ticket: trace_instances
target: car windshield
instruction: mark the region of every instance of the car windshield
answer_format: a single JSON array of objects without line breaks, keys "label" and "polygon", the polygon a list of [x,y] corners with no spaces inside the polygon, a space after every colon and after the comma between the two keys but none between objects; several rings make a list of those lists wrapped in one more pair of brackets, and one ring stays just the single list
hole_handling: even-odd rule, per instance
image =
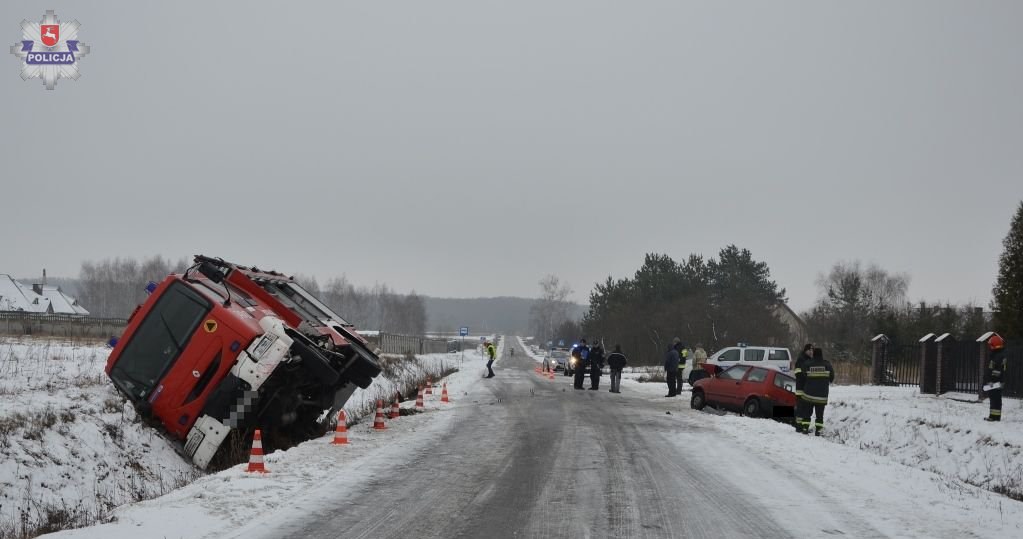
[{"label": "car windshield", "polygon": [[178,281],[170,285],[135,331],[121,353],[110,373],[112,380],[134,399],[144,399],[153,389],[165,371],[177,358],[211,307],[211,303],[189,287]]}]

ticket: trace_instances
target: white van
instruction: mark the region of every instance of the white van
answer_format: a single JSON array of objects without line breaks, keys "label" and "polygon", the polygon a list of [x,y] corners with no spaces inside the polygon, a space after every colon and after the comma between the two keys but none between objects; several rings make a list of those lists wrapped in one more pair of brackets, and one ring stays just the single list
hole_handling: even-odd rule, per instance
[{"label": "white van", "polygon": [[[724,368],[737,364],[766,367],[788,373],[791,369],[792,356],[788,348],[772,346],[752,346],[741,343],[736,346],[723,348],[708,358],[705,365],[715,365]],[[699,379],[710,375],[706,369],[702,371],[694,370],[688,374],[688,380],[691,384]]]}]

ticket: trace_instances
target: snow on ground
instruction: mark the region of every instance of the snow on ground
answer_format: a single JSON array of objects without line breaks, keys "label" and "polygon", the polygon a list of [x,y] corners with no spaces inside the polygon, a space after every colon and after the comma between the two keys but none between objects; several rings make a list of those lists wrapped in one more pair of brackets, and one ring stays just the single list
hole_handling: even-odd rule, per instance
[{"label": "snow on ground", "polygon": [[[139,422],[132,406],[120,397],[103,371],[109,351],[105,345],[47,340],[0,338],[0,537],[50,521],[56,529],[62,522],[95,520],[110,508],[168,493],[205,475],[176,453],[172,444],[152,429]],[[458,354],[437,354],[421,357],[415,366],[397,360],[392,368],[393,378],[379,376],[367,390],[357,389],[345,407],[351,421],[375,413],[375,400],[391,401],[402,380],[439,379],[441,373],[460,366]],[[466,351],[465,361],[481,359],[477,352]]]},{"label": "snow on ground", "polygon": [[[988,402],[978,403],[976,395],[948,394],[941,396],[921,395],[918,388],[867,386],[832,386],[830,402],[825,411],[827,441],[848,446],[957,481],[1023,499],[1023,421],[1023,407],[1018,399],[1004,399],[1003,404],[1004,419],[1000,424],[982,421],[988,411]],[[722,418],[718,426],[738,436],[749,436],[751,423],[744,418],[729,415],[737,421]],[[623,392],[640,377],[661,370],[656,368],[627,368],[623,375]],[[663,393],[667,388],[663,383],[635,384],[645,392]],[[537,362],[543,362],[543,351],[520,342]],[[754,426],[768,428],[766,432],[757,431],[761,436],[778,428],[776,422],[753,422]],[[690,392],[686,389],[678,399],[682,407],[688,407]],[[780,430],[786,433],[794,429],[785,427]]]},{"label": "snow on ground", "polygon": [[[719,434],[714,443],[733,443],[750,449],[751,461],[723,468],[742,475],[758,499],[781,515],[799,514],[798,507],[852,512],[870,521],[879,533],[895,537],[1010,537],[1023,535],[1023,504],[990,491],[1006,487],[1019,488],[1023,414],[1018,400],[1006,400],[1005,419],[1000,425],[983,422],[987,404],[961,402],[945,397],[922,396],[912,388],[836,386],[827,413],[827,436],[820,438],[801,436],[784,423],[690,410],[687,398],[665,399],[663,383],[637,383],[644,370],[636,369],[623,375],[622,395],[648,400],[671,414],[700,414]],[[296,498],[315,495],[328,483],[355,486],[414,453],[418,445],[442,436],[456,418],[452,410],[473,405],[469,397],[476,391],[485,363],[479,349],[418,357],[423,372],[461,369],[445,379],[453,403],[440,404],[439,391],[427,399],[427,412],[389,421],[387,431],[374,431],[370,419],[351,426],[348,446],[331,446],[333,434],[265,457],[269,475],[244,473],[245,464],[211,475],[201,475],[192,483],[153,500],[124,505],[113,512],[115,522],[56,534],[64,538],[213,537],[245,537],[245,531],[272,522],[282,522],[295,513]],[[115,394],[101,373],[106,351],[99,347],[0,341],[0,420],[6,425],[13,414],[50,409],[75,409],[75,418],[42,429],[38,440],[30,438],[19,428],[2,433],[0,484],[4,497],[0,512],[7,523],[19,515],[14,508],[58,485],[69,485],[64,504],[90,503],[88,494],[94,487],[107,485],[102,469],[110,476],[135,466],[135,472],[187,477],[191,468],[160,438],[133,422],[130,411],[103,404]],[[827,499],[803,499],[799,492],[764,497],[764,489],[778,473],[800,476],[834,493]],[[368,391],[357,393],[347,407],[353,411],[370,408],[377,395],[394,394],[395,382],[379,378]],[[819,533],[819,527],[795,522],[792,530]],[[124,442],[117,444],[103,432],[118,427]],[[679,434],[680,451],[700,453],[701,448],[683,445]],[[528,349],[535,360],[542,361],[542,352]],[[83,388],[68,380],[90,380]],[[81,457],[52,458],[76,453]]]}]

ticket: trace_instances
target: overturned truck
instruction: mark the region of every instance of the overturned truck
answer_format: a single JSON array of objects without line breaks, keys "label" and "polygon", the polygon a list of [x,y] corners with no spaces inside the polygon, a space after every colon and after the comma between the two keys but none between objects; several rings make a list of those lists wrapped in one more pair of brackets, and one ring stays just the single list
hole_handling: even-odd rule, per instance
[{"label": "overturned truck", "polygon": [[199,255],[183,274],[172,274],[159,284],[149,283],[149,299],[135,309],[120,339],[112,340],[113,347],[105,371],[142,417],[177,442],[180,451],[202,469],[216,461],[218,467],[232,464],[239,459],[230,448],[243,445],[256,427],[262,430],[265,447],[283,449],[325,433],[333,416],[346,402],[357,387],[366,388],[381,371],[377,357],[354,327],[286,275]]}]

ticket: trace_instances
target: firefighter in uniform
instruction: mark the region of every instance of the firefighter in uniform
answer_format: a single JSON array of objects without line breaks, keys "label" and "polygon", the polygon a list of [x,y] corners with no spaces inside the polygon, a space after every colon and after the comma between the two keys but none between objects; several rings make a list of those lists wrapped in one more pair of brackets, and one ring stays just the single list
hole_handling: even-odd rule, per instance
[{"label": "firefighter in uniform", "polygon": [[989,415],[985,421],[1000,421],[1002,404],[1002,380],[1006,369],[1005,346],[1004,339],[995,333],[988,341],[988,345],[991,352],[986,370],[986,382],[984,389],[989,399],[990,407]]},{"label": "firefighter in uniform", "polygon": [[689,355],[689,350],[686,344],[682,343],[679,352],[680,361],[677,368],[676,387],[676,394],[681,394],[683,388],[684,378],[684,373]]},{"label": "firefighter in uniform", "polygon": [[796,360],[794,365],[793,374],[796,378],[796,386],[795,390],[796,398],[795,421],[795,428],[797,432],[804,433],[808,433],[810,421],[811,404],[804,399],[804,386],[806,378],[800,374],[805,373],[806,363],[812,359],[813,345],[809,343],[804,346],[802,352]]},{"label": "firefighter in uniform", "polygon": [[[814,348],[812,357],[804,363],[803,372],[797,375],[797,384],[799,384],[799,378],[803,379],[803,397],[813,408],[816,417],[814,432],[816,436],[820,436],[824,427],[824,409],[827,404],[830,384],[834,379],[834,370],[831,364],[823,358],[823,354],[821,348]],[[803,432],[808,434],[809,421],[809,415],[807,415],[807,423]]]}]

